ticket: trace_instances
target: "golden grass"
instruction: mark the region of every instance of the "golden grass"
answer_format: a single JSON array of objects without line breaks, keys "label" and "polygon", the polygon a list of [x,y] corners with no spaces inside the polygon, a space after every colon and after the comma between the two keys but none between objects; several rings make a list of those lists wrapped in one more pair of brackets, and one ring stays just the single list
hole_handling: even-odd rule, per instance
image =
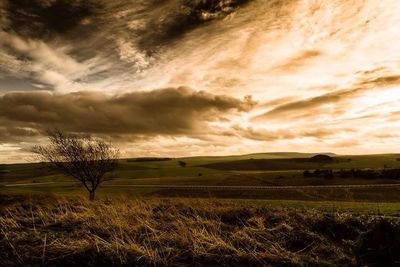
[{"label": "golden grass", "polygon": [[[176,199],[170,200],[157,199],[149,200],[103,200],[89,202],[82,198],[75,199],[46,197],[32,199],[11,197],[3,199],[0,211],[0,257],[4,266],[138,266],[312,266],[354,266],[375,261],[368,254],[369,245],[365,238],[369,233],[383,222],[387,224],[394,237],[400,232],[400,222],[396,219],[382,218],[370,215],[366,216],[353,215],[348,213],[330,213],[313,210],[282,208],[275,208],[236,203],[224,203],[213,200]],[[391,263],[398,259],[389,252],[399,244],[386,240],[381,241],[390,244],[389,251],[384,255]]]}]

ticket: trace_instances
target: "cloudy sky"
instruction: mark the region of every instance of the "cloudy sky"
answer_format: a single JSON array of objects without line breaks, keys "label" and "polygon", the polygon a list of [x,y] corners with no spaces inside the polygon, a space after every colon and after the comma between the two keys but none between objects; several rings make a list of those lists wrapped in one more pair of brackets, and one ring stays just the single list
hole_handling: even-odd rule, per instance
[{"label": "cloudy sky", "polygon": [[400,152],[400,6],[397,0],[123,0],[0,0],[0,162],[18,162],[28,160],[30,147],[45,140],[43,130],[56,127],[69,132],[88,133],[109,139],[119,145],[123,156],[179,156],[236,154],[273,151],[330,152],[348,154]]}]

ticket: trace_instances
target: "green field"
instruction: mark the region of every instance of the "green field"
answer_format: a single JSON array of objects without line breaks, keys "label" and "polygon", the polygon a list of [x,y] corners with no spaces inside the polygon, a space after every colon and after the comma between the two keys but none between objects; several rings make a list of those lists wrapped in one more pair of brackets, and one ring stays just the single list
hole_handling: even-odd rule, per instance
[{"label": "green field", "polygon": [[[117,169],[109,175],[114,179],[103,183],[97,192],[97,201],[89,201],[85,190],[79,183],[51,169],[45,164],[17,164],[0,166],[0,226],[3,237],[0,241],[0,258],[5,258],[5,266],[67,266],[80,265],[103,266],[185,266],[196,262],[200,266],[394,266],[399,260],[398,254],[400,231],[400,180],[381,177],[376,179],[334,176],[330,178],[303,175],[305,170],[337,170],[366,169],[375,171],[400,167],[399,155],[337,156],[330,162],[309,161],[313,154],[273,153],[223,157],[201,157],[173,159],[165,161],[139,161],[122,159]],[[179,161],[187,162],[185,167],[179,166]]]},{"label": "green field", "polygon": [[[136,161],[122,158],[118,167],[113,173],[109,174],[113,179],[104,183],[103,187],[99,189],[98,196],[116,197],[120,196],[137,197],[189,197],[239,199],[256,199],[272,201],[276,200],[299,201],[323,201],[332,202],[343,201],[350,202],[393,203],[400,202],[400,187],[366,188],[335,188],[268,190],[225,190],[174,189],[152,188],[138,188],[126,186],[111,187],[117,185],[183,185],[206,186],[281,186],[338,185],[389,184],[395,184],[399,181],[383,177],[378,179],[344,178],[336,177],[332,179],[325,179],[321,177],[304,177],[303,173],[304,169],[365,169],[400,168],[399,154],[349,156],[330,155],[335,159],[331,162],[310,162],[308,159],[316,154],[286,153],[263,153],[246,155],[218,157],[199,157],[181,158],[164,161]],[[0,165],[0,191],[5,194],[59,194],[63,195],[80,194],[86,193],[74,180],[48,168],[47,164],[31,163],[29,164],[20,164]],[[183,161],[188,164],[183,168],[177,163]],[[13,186],[17,184],[27,184],[23,186]]]}]

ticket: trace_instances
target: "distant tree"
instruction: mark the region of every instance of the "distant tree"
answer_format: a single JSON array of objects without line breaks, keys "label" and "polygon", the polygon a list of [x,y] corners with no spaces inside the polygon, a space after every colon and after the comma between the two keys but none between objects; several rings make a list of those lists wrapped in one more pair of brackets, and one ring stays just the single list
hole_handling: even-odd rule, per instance
[{"label": "distant tree", "polygon": [[57,129],[47,131],[50,144],[46,145],[35,146],[32,150],[38,157],[41,161],[48,162],[54,167],[61,171],[65,174],[74,178],[80,182],[85,187],[89,193],[89,199],[94,201],[96,190],[100,184],[106,180],[105,174],[115,169],[119,152],[113,145],[101,139],[87,136],[68,135]]},{"label": "distant tree", "polygon": [[303,173],[303,176],[306,177],[311,177],[312,175],[310,171],[309,170],[305,170]]},{"label": "distant tree", "polygon": [[183,161],[178,161],[178,164],[182,167],[186,167],[187,163]]}]

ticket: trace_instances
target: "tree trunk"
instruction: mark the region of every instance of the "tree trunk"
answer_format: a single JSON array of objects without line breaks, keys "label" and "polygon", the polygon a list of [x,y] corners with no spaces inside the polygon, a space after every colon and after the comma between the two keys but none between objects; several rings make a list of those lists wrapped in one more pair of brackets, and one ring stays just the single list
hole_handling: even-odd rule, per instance
[{"label": "tree trunk", "polygon": [[95,191],[93,190],[94,191],[89,191],[89,199],[92,201],[96,200],[95,199]]}]

